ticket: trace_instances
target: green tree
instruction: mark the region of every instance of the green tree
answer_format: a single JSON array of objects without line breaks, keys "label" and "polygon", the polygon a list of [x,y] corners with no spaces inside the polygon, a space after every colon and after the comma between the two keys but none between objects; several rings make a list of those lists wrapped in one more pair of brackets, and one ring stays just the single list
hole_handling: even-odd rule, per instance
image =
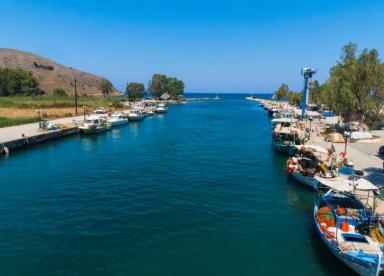
[{"label": "green tree", "polygon": [[39,84],[37,80],[33,75],[32,72],[24,70],[20,68],[0,68],[0,96],[24,96],[41,95],[45,93],[38,86]]},{"label": "green tree", "polygon": [[286,84],[282,84],[279,88],[275,93],[276,94],[274,94],[277,99],[280,99],[288,97],[289,89],[288,85]]},{"label": "green tree", "polygon": [[289,91],[287,96],[288,98],[289,103],[294,105],[297,104],[301,104],[303,96],[303,94],[304,93],[300,92]]},{"label": "green tree", "polygon": [[113,87],[112,83],[108,80],[107,79],[103,79],[100,84],[100,87],[99,87],[102,92],[104,96],[109,96],[113,89]]},{"label": "green tree", "polygon": [[331,97],[330,105],[336,112],[343,116],[346,121],[357,120],[361,122],[365,122],[371,125],[379,120],[381,116],[380,111],[384,103],[384,65],[379,58],[378,53],[375,49],[369,50],[365,48],[357,58],[356,54],[357,50],[357,44],[349,43],[343,47],[343,52],[340,60],[335,66],[331,68],[330,77],[327,82],[327,87],[324,91],[327,95]]},{"label": "green tree", "polygon": [[150,92],[154,98],[158,98],[164,94],[166,93],[169,94],[168,87],[168,79],[166,75],[156,74],[155,73],[152,77],[149,89]]},{"label": "green tree", "polygon": [[320,103],[320,93],[321,87],[318,81],[316,80],[312,82],[311,81],[311,86],[309,88],[309,97],[310,95],[309,101],[317,104]]},{"label": "green tree", "polygon": [[144,85],[145,84],[132,82],[133,83],[128,83],[126,87],[126,93],[130,101],[133,101],[142,99],[144,96],[145,89]]},{"label": "green tree", "polygon": [[168,90],[171,97],[175,98],[184,94],[184,82],[174,77],[169,77],[168,80]]}]

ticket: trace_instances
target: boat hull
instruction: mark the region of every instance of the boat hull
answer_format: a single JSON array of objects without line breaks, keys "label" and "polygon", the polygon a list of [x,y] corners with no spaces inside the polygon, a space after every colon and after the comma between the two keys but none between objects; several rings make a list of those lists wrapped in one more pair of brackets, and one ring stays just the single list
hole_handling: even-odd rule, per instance
[{"label": "boat hull", "polygon": [[105,125],[104,127],[90,128],[83,128],[81,127],[79,128],[82,133],[86,134],[90,134],[103,132],[107,130],[107,128]]},{"label": "boat hull", "polygon": [[307,186],[312,188],[316,188],[318,183],[314,177],[306,176],[305,176],[300,173],[296,171],[290,173],[293,178],[299,182]]},{"label": "boat hull", "polygon": [[110,121],[109,123],[111,127],[119,126],[123,125],[128,124],[128,119],[125,120],[114,121]]},{"label": "boat hull", "polygon": [[158,114],[163,114],[167,112],[167,110],[163,109],[165,110],[159,109],[161,110],[155,110],[155,113]]},{"label": "boat hull", "polygon": [[130,121],[140,121],[144,119],[146,117],[143,115],[139,116],[129,116],[128,119]]},{"label": "boat hull", "polygon": [[293,151],[295,148],[295,146],[291,145],[286,145],[282,144],[279,140],[279,142],[273,142],[273,146],[274,150],[281,153],[286,155],[290,155]]}]

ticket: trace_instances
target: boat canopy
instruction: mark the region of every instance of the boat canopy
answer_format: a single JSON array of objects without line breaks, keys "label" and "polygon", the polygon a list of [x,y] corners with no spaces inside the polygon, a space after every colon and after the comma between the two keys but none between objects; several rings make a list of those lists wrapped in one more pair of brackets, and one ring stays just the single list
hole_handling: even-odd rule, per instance
[{"label": "boat canopy", "polygon": [[277,130],[274,131],[277,133],[282,134],[299,135],[303,135],[306,133],[302,130],[297,128],[293,128],[285,127],[284,128]]},{"label": "boat canopy", "polygon": [[88,121],[103,119],[98,115],[92,115],[94,114],[91,115],[86,117],[86,120],[90,120]]},{"label": "boat canopy", "polygon": [[274,123],[294,123],[298,121],[298,120],[294,118],[290,118],[284,117],[286,118],[275,118],[271,120],[273,124]]},{"label": "boat canopy", "polygon": [[324,153],[328,154],[328,151],[322,147],[314,145],[307,144],[305,145],[295,145],[296,149],[300,151],[303,150],[307,152],[309,151],[312,152]]},{"label": "boat canopy", "polygon": [[355,188],[355,190],[366,191],[377,191],[378,187],[373,184],[365,179],[361,178],[355,181],[346,179],[340,177],[336,178],[325,178],[317,176],[313,177],[321,184],[334,190],[340,192],[352,192]]}]

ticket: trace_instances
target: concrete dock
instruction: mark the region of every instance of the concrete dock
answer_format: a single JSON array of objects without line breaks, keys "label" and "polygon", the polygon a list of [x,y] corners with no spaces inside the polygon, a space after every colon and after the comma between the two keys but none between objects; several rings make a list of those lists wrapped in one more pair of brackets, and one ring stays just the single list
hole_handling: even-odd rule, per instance
[{"label": "concrete dock", "polygon": [[39,129],[39,123],[35,123],[15,126],[0,128],[0,149],[6,148],[10,152],[24,148],[33,145],[41,143],[78,133],[78,128],[75,124],[83,119],[82,115],[76,117],[71,117],[63,118],[51,121],[51,123],[56,124],[64,124],[68,125],[64,128],[56,130],[45,130]]}]

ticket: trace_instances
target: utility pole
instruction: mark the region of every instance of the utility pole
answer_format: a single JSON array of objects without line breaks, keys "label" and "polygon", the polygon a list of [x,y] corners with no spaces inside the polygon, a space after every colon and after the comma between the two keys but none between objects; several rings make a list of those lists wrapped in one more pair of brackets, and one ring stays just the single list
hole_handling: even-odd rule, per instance
[{"label": "utility pole", "polygon": [[54,108],[55,106],[56,108],[56,89],[54,84],[53,95]]},{"label": "utility pole", "polygon": [[78,107],[77,100],[77,80],[75,76],[74,82],[75,96],[75,114],[78,115],[78,114],[77,105]]},{"label": "utility pole", "polygon": [[85,123],[86,117],[86,106],[83,106],[83,119]]}]

